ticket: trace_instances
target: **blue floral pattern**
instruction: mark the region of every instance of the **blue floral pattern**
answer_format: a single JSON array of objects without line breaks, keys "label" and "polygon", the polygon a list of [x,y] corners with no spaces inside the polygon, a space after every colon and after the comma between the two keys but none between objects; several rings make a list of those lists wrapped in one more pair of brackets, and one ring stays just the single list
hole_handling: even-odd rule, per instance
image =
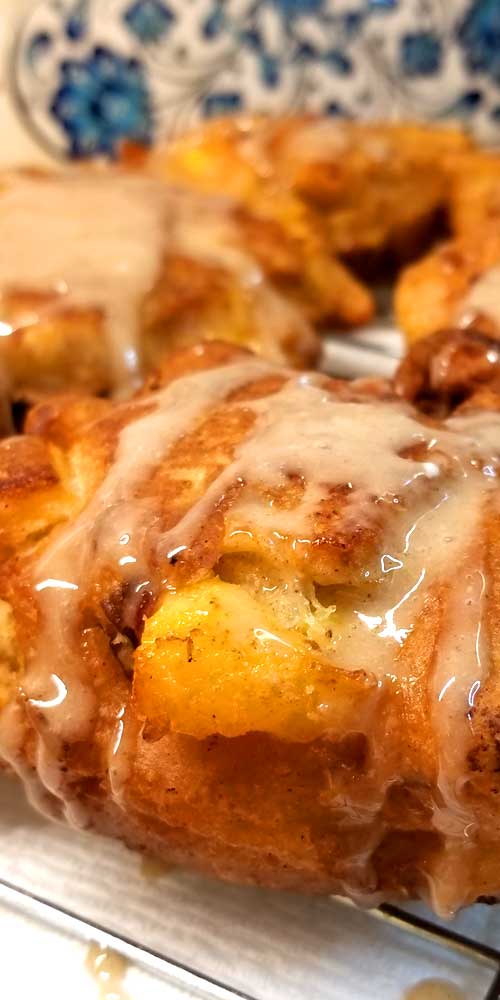
[{"label": "blue floral pattern", "polygon": [[138,0],[125,10],[123,17],[125,22],[143,44],[156,42],[165,37],[175,19],[175,15],[169,6],[159,0]]},{"label": "blue floral pattern", "polygon": [[117,152],[118,144],[125,138],[145,144],[150,142],[152,133],[150,104],[142,66],[134,59],[125,59],[105,47],[96,47],[85,61],[69,60],[60,64],[60,85],[55,94],[50,110],[68,136],[70,154],[75,157],[83,157],[101,154],[112,156]]},{"label": "blue floral pattern", "polygon": [[12,86],[32,127],[55,151],[75,157],[116,154],[123,139],[146,143],[204,117],[244,110],[279,112],[303,108],[350,117],[412,117],[445,120],[460,116],[484,138],[498,137],[500,125],[500,0],[374,0],[189,0],[49,0],[37,3],[21,27],[15,50]]},{"label": "blue floral pattern", "polygon": [[458,37],[464,51],[468,68],[473,73],[484,71],[490,74],[496,81],[500,83],[500,5],[499,0],[476,0],[471,5],[458,29]]},{"label": "blue floral pattern", "polygon": [[71,42],[75,42],[85,36],[88,25],[89,0],[75,0],[73,7],[69,9],[65,25],[66,36]]},{"label": "blue floral pattern", "polygon": [[422,31],[403,36],[401,43],[401,62],[402,72],[408,77],[436,75],[441,62],[442,46],[440,39],[430,32]]}]

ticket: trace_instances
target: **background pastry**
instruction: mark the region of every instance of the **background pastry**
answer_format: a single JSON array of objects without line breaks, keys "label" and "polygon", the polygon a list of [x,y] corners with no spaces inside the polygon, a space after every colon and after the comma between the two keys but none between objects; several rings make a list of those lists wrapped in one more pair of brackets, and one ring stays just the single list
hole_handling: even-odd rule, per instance
[{"label": "background pastry", "polygon": [[300,366],[314,360],[320,346],[301,299],[300,259],[292,240],[274,223],[258,219],[230,199],[209,197],[163,184],[143,175],[113,168],[93,169],[54,173],[22,172],[3,175],[0,202],[0,355],[14,398],[32,397],[49,391],[75,389],[96,393],[127,393],[137,387],[144,375],[167,350],[203,339],[223,338],[255,349],[268,357]]},{"label": "background pastry", "polygon": [[459,130],[414,124],[386,124],[350,122],[312,115],[299,115],[276,119],[254,118],[220,119],[154,150],[148,160],[149,167],[157,175],[190,182],[204,191],[229,190],[263,217],[277,218],[292,234],[302,240],[305,251],[309,241],[323,255],[337,255],[366,263],[367,258],[379,266],[390,253],[398,260],[413,255],[446,201],[449,168],[472,142]]},{"label": "background pastry", "polygon": [[222,120],[147,154],[131,150],[123,156],[131,169],[105,167],[52,173],[25,171],[3,175],[0,205],[0,358],[14,398],[30,398],[69,387],[100,394],[130,392],[168,350],[204,339],[224,339],[299,367],[314,361],[319,352],[318,327],[359,326],[374,316],[374,297],[339,257],[381,259],[411,254],[444,203],[448,166],[463,155],[469,141],[460,132],[414,125],[403,126],[340,124],[311,115],[280,119]]},{"label": "background pastry", "polygon": [[400,276],[395,291],[396,318],[410,342],[451,327],[476,329],[500,339],[500,157],[493,152],[475,150],[458,154],[449,164],[448,219],[454,238],[437,246],[419,261],[409,266]]},{"label": "background pastry", "polygon": [[496,152],[477,149],[463,154],[456,158],[450,175],[451,181],[449,193],[449,211],[451,228],[457,234],[473,234],[488,220],[498,223],[500,216],[500,156]]},{"label": "background pastry", "polygon": [[500,410],[500,345],[496,337],[470,327],[463,330],[443,331],[418,340],[410,347],[399,366],[393,382],[398,395],[409,400],[423,410],[437,416],[445,416],[458,407],[486,407]]},{"label": "background pastry", "polygon": [[404,270],[397,281],[394,298],[396,319],[410,342],[450,328],[475,328],[500,339],[500,228],[493,221],[479,223],[474,230],[437,246],[424,257]]}]

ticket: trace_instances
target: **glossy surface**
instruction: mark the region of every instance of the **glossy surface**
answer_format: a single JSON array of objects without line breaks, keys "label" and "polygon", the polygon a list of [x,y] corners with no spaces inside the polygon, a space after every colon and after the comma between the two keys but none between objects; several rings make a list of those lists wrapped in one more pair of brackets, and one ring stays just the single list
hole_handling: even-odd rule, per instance
[{"label": "glossy surface", "polygon": [[[34,305],[27,303],[24,316],[17,320],[20,327],[32,324],[50,310],[93,309],[103,313],[113,383],[117,390],[138,387],[141,367],[139,335],[140,311],[144,298],[152,289],[159,275],[161,259],[168,241],[167,233],[172,224],[172,200],[160,186],[136,176],[109,177],[105,172],[75,173],[31,177],[22,175],[6,177],[1,197],[0,246],[0,268],[3,294],[19,291],[35,294]],[[3,322],[1,330],[3,338],[16,331]]]},{"label": "glossy surface", "polygon": [[451,982],[445,980],[436,978],[422,981],[409,989],[404,995],[404,1000],[466,1000],[465,993]]},{"label": "glossy surface", "polygon": [[126,959],[111,949],[101,947],[93,941],[89,946],[86,958],[85,965],[96,986],[96,1000],[129,1000],[129,994],[125,990],[124,981],[129,965]]},{"label": "glossy surface", "polygon": [[[87,631],[80,615],[92,600],[93,574],[116,579],[124,594],[123,625],[111,642],[126,677],[136,671],[131,700],[123,677],[116,681],[108,711],[114,720],[105,753],[111,794],[118,807],[126,797],[144,722],[152,746],[163,735],[243,737],[255,731],[293,743],[353,734],[369,746],[372,764],[353,786],[341,774],[332,801],[354,828],[363,815],[374,836],[388,793],[405,761],[424,724],[436,757],[420,780],[434,787],[430,821],[444,848],[440,864],[426,873],[429,897],[441,912],[452,911],[471,891],[463,866],[475,856],[478,813],[467,791],[473,735],[470,718],[489,671],[487,632],[487,551],[482,541],[484,520],[497,499],[500,415],[486,411],[456,416],[438,425],[422,420],[403,403],[356,398],[321,375],[294,375],[251,359],[184,375],[131,405],[103,481],[79,516],[55,533],[34,569],[34,596],[42,618],[20,704],[12,703],[2,718],[2,753],[25,779],[40,805],[80,826],[88,825],[85,805],[73,794],[65,762],[65,746],[93,743],[100,697],[87,668]],[[223,425],[238,428],[235,440],[214,439],[197,474],[179,473],[173,457],[191,435],[196,439],[219,406]],[[370,852],[353,837],[339,889],[365,901],[378,899],[370,871]],[[209,530],[223,511],[224,537],[219,580],[212,561],[194,571],[195,585],[189,590],[190,562],[200,550],[210,555]],[[158,506],[159,495],[148,486],[164,468],[185,484],[181,512]],[[434,650],[425,703],[414,709],[412,688],[419,690],[419,658],[428,654],[413,647],[424,622]],[[36,774],[27,770],[23,756],[23,704],[36,738]],[[307,569],[326,533],[324,503],[332,498],[335,529],[331,551]],[[385,738],[386,711],[408,720],[394,744]],[[148,619],[135,656],[130,641],[135,621]],[[269,566],[249,574],[244,560],[257,556]],[[201,348],[192,358],[200,364],[207,351]],[[450,571],[458,576],[450,588]]]},{"label": "glossy surface", "polygon": [[482,319],[493,325],[493,329],[500,333],[500,266],[496,266],[486,270],[472,285],[466,296],[458,316],[458,322],[460,326],[466,326],[471,322],[475,322],[480,328]]},{"label": "glossy surface", "polygon": [[[287,359],[297,350],[316,351],[315,336],[304,309],[272,281],[246,235],[245,223],[269,252],[266,232],[260,232],[258,219],[240,218],[238,206],[228,198],[204,196],[132,171],[76,168],[58,172],[15,171],[2,176],[0,198],[0,361],[5,367],[5,382],[14,395],[76,389],[99,394],[110,390],[123,398],[139,387],[149,367],[170,349],[172,340],[202,337],[231,336],[276,361]],[[271,253],[281,251],[281,233],[273,231]]]}]

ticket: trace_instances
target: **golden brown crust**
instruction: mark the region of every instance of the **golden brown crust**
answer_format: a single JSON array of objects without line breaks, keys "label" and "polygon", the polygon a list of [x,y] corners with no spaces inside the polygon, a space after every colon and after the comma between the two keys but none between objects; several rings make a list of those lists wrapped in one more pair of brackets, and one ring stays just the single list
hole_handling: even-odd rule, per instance
[{"label": "golden brown crust", "polygon": [[232,193],[264,215],[278,213],[290,230],[299,232],[298,218],[305,231],[310,227],[321,234],[326,246],[337,252],[350,254],[391,249],[407,257],[412,241],[444,202],[449,168],[472,144],[460,131],[407,123],[397,124],[335,122],[311,114],[280,119],[248,118],[218,120],[179,139],[166,148],[154,151],[148,163],[156,173],[199,185],[203,190],[220,191],[230,184]]},{"label": "golden brown crust", "polygon": [[[225,238],[231,249],[237,249],[260,276],[262,291],[253,289],[244,274],[209,257],[183,252],[172,244],[167,221],[165,225],[165,250],[159,263],[156,281],[140,303],[138,337],[142,374],[154,369],[166,352],[207,339],[223,339],[240,346],[246,346],[269,357],[303,368],[315,362],[320,344],[312,327],[317,320],[313,295],[302,295],[301,274],[302,258],[293,239],[276,220],[261,219],[237,202],[210,200],[212,214],[231,230]],[[44,290],[25,284],[21,259],[16,287],[1,286],[1,320],[12,331],[0,341],[0,363],[8,378],[10,394],[15,398],[32,400],[57,391],[76,391],[107,395],[114,387],[112,352],[107,334],[108,317],[94,302],[74,303],[49,288]],[[10,190],[26,176],[26,172],[8,173],[0,181],[5,191]],[[33,183],[39,183],[41,201],[45,198],[44,183],[55,175],[43,173],[31,177]],[[108,175],[119,185],[127,173],[110,166]],[[94,243],[91,252],[99,253],[99,246]],[[68,274],[60,278],[70,285]]]},{"label": "golden brown crust", "polygon": [[[253,315],[251,302],[233,278],[219,269],[200,262],[172,255],[165,257],[161,274],[155,287],[145,300],[142,309],[141,335],[144,371],[153,369],[167,352],[198,341],[207,335],[212,339],[217,337],[259,350],[264,354],[281,354],[293,365],[303,368],[315,360],[319,346],[311,327],[291,322],[288,331],[280,330],[281,344],[272,342],[272,327],[264,332]],[[10,389],[15,398],[34,399],[57,391],[78,390],[98,395],[109,392],[112,387],[109,358],[102,315],[94,310],[62,308],[56,299],[35,308],[36,320],[27,324],[23,319],[27,309],[33,312],[33,294],[3,297],[2,320],[13,327],[13,334],[3,338],[1,360],[9,374]]]},{"label": "golden brown crust", "polygon": [[451,183],[449,194],[449,207],[451,228],[458,235],[473,235],[486,222],[498,223],[500,215],[500,158],[497,153],[485,151],[475,150],[457,156],[450,173]]},{"label": "golden brown crust", "polygon": [[[206,339],[223,339],[301,368],[312,364],[318,355],[319,343],[314,329],[333,325],[348,328],[368,322],[376,310],[372,294],[340,259],[348,257],[365,264],[375,261],[375,274],[387,255],[398,262],[415,254],[446,201],[448,180],[461,174],[457,165],[473,158],[469,140],[459,131],[414,125],[335,123],[312,114],[272,120],[256,118],[216,121],[148,155],[125,149],[122,160],[141,175],[181,182],[192,189],[227,197],[220,211],[234,231],[224,240],[244,253],[260,272],[269,294],[257,295],[251,281],[235,274],[234,269],[175,248],[166,248],[155,284],[142,300],[138,335],[143,373],[156,367],[164,353]],[[115,374],[107,340],[107,315],[94,303],[74,305],[49,289],[24,287],[22,282],[2,290],[2,321],[13,329],[11,335],[0,338],[0,361],[8,369],[13,396],[32,400],[56,391],[68,389],[106,395],[114,385]],[[40,199],[49,174],[40,170],[6,174],[0,181],[6,192],[22,177],[40,184]],[[227,201],[228,194],[237,199],[231,207]],[[128,171],[116,170],[117,180]]]},{"label": "golden brown crust", "polygon": [[[24,436],[0,443],[0,539],[4,555],[0,577],[0,607],[11,607],[17,637],[0,654],[1,700],[11,700],[0,720],[0,740],[4,749],[9,711],[22,712],[24,730],[18,752],[6,754],[31,783],[26,764],[45,776],[45,802],[55,811],[149,853],[230,879],[309,891],[348,892],[359,898],[429,896],[429,884],[442,910],[500,891],[500,870],[494,847],[500,826],[493,802],[497,779],[497,679],[500,522],[489,507],[466,549],[431,582],[403,645],[395,647],[390,675],[378,675],[374,664],[340,645],[332,658],[332,642],[353,634],[353,608],[369,610],[388,584],[374,567],[412,518],[436,509],[435,485],[417,476],[415,493],[394,498],[358,497],[361,513],[352,518],[348,499],[353,492],[328,472],[305,536],[292,530],[271,543],[264,525],[249,536],[241,501],[243,484],[235,480],[210,497],[187,549],[169,549],[167,592],[158,581],[166,571],[158,555],[147,561],[153,584],[133,598],[138,577],[125,577],[112,557],[90,559],[78,603],[61,619],[70,630],[71,660],[95,701],[88,735],[59,740],[43,718],[44,671],[18,703],[12,698],[24,665],[43,655],[39,642],[52,612],[33,589],[43,557],[62,541],[72,546],[63,523],[72,528],[112,466],[123,430],[155,408],[155,395],[184,376],[236,364],[249,356],[216,342],[172,356],[143,393],[127,404],[67,397],[41,403],[29,415]],[[134,503],[147,504],[154,538],[164,537],[219,476],[256,423],[256,406],[283,389],[289,376],[277,369],[249,375],[173,443],[167,455],[133,488]],[[443,785],[442,736],[436,721],[436,676],[453,622],[456,577],[465,578],[477,559],[488,583],[486,629],[492,662],[463,734],[465,780],[460,805],[478,823],[471,872],[462,840],[450,838],[435,815],[454,815]],[[254,482],[254,502],[290,517],[304,496],[304,478],[290,473],[287,484]],[[341,402],[401,408],[386,385],[351,385],[319,377],[322,390]],[[452,490],[461,480],[443,442],[431,455]],[[108,544],[102,535],[104,510],[88,526],[95,544]],[[402,451],[406,460],[425,459],[425,447],[409,443]],[[123,727],[119,756],[112,762],[117,719]],[[440,423],[421,424],[439,438]],[[54,754],[46,773],[44,753]]]},{"label": "golden brown crust", "polygon": [[[368,321],[375,310],[372,297],[338,259],[341,255],[377,275],[390,259],[398,263],[415,255],[432,231],[438,213],[446,204],[451,167],[472,144],[460,131],[408,124],[398,125],[336,122],[313,115],[299,115],[287,118],[269,119],[254,117],[218,120],[151,152],[140,164],[156,176],[192,185],[205,192],[229,191],[260,218],[278,222],[297,247],[303,263],[298,281],[299,298],[317,322],[354,326]],[[136,161],[138,155],[131,149],[124,156]]]},{"label": "golden brown crust", "polygon": [[411,346],[400,364],[395,376],[394,383],[396,393],[426,411],[442,416],[459,406],[463,413],[469,407],[496,411],[500,406],[500,352],[496,338],[472,329],[458,331],[444,331],[419,340]]},{"label": "golden brown crust", "polygon": [[459,152],[448,161],[448,212],[453,238],[431,250],[427,255],[405,270],[400,277],[395,290],[395,306],[397,319],[410,342],[457,325],[470,325],[485,333],[500,337],[500,327],[495,309],[467,308],[467,297],[474,285],[500,264],[500,242],[498,234],[498,221],[500,214],[500,157],[493,152],[471,150]]},{"label": "golden brown crust", "polygon": [[[270,144],[271,170],[276,169],[276,176],[267,170],[265,179],[259,175],[258,166],[245,158],[240,145],[241,134],[248,130],[236,120],[224,120],[206,127],[202,133],[190,134],[176,143],[153,151],[141,166],[156,177],[187,184],[206,193],[229,193],[244,205],[264,225],[277,226],[286,236],[295,253],[298,265],[292,276],[296,296],[313,320],[319,324],[333,323],[348,327],[361,325],[373,316],[374,304],[371,294],[336,256],[327,236],[322,210],[301,200],[279,172],[278,150],[274,141]],[[289,127],[300,129],[302,121],[298,118],[290,121]],[[279,136],[280,120],[273,123]],[[293,293],[291,281],[288,286]]]},{"label": "golden brown crust", "polygon": [[395,310],[397,320],[410,343],[435,333],[465,324],[500,339],[500,326],[494,315],[479,308],[467,308],[467,297],[475,283],[500,263],[500,237],[497,227],[490,222],[477,225],[474,231],[439,245],[420,260],[404,269],[395,287]]}]

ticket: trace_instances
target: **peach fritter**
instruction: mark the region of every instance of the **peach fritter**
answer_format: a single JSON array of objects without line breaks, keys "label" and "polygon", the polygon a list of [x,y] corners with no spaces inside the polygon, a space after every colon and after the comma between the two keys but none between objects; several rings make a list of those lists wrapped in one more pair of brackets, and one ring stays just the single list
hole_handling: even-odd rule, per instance
[{"label": "peach fritter", "polygon": [[[332,296],[338,291],[338,317],[349,324],[358,320],[346,310],[354,309],[359,297],[353,294],[350,304],[342,273],[331,269],[339,266],[336,255],[357,261],[369,258],[380,259],[389,253],[398,260],[413,256],[447,198],[449,167],[471,144],[464,134],[452,129],[419,125],[340,122],[310,114],[278,119],[244,118],[217,120],[151,152],[147,164],[156,176],[187,182],[206,192],[229,191],[261,216],[278,220],[304,247],[304,270],[307,278],[311,255],[315,267],[310,281],[330,266]],[[322,309],[320,288],[318,308]]]},{"label": "peach fritter", "polygon": [[31,799],[48,814],[120,839],[144,852],[229,879],[310,891],[347,893],[356,899],[424,897],[445,913],[479,897],[500,895],[499,831],[500,514],[499,509],[500,412],[478,403],[439,422],[399,399],[389,385],[339,382],[318,374],[298,374],[216,341],[172,355],[141,393],[125,403],[63,396],[39,403],[29,414],[23,434],[0,442],[0,610],[3,624],[0,654],[0,758],[24,781]]},{"label": "peach fritter", "polygon": [[253,349],[271,359],[302,367],[313,362],[320,348],[313,325],[295,290],[301,286],[299,249],[278,222],[259,219],[251,211],[228,198],[203,196],[113,166],[53,173],[22,171],[4,174],[0,181],[0,358],[13,398],[34,398],[45,393],[71,389],[99,394],[131,392],[166,351],[206,339],[221,339]]}]

